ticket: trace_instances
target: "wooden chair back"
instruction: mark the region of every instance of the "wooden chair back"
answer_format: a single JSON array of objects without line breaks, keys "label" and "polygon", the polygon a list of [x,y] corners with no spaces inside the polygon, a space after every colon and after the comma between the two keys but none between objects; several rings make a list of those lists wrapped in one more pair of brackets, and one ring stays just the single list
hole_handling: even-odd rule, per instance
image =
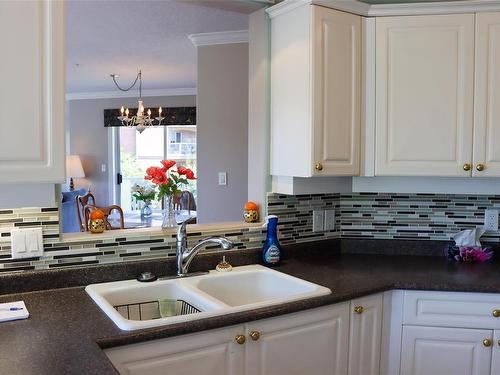
[{"label": "wooden chair back", "polygon": [[[120,229],[124,229],[124,216],[123,211],[121,207],[117,205],[113,205],[105,207],[97,207],[93,205],[86,205],[83,210],[84,214],[85,222],[85,231],[89,231],[89,225],[88,227],[90,216],[91,210],[98,209],[103,212],[104,216],[105,225],[107,230]],[[119,226],[115,227],[110,224],[108,217],[114,210],[118,211],[119,215]]]},{"label": "wooden chair back", "polygon": [[196,210],[196,207],[192,193],[186,190],[177,195],[174,195],[173,202],[175,211],[176,210],[186,210],[190,211],[192,210]]},{"label": "wooden chair back", "polygon": [[87,224],[84,217],[84,210],[85,206],[89,205],[96,206],[95,196],[90,192],[88,192],[88,193],[82,196],[77,196],[76,199],[76,204],[77,214],[80,226],[80,231],[85,232],[86,230],[86,224]]}]

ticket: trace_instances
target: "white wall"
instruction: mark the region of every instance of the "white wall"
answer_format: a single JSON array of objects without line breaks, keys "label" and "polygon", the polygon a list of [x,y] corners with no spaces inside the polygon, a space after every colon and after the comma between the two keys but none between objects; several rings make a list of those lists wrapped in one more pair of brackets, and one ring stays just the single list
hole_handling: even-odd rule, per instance
[{"label": "white wall", "polygon": [[[243,208],[248,196],[248,83],[248,42],[198,47],[198,91],[197,95],[198,129],[197,155],[198,161],[198,223],[242,220]],[[218,186],[218,174],[221,170],[227,172],[227,186]]]},{"label": "white wall", "polygon": [[261,214],[265,214],[267,192],[271,190],[271,178],[269,173],[270,135],[270,21],[266,11],[262,9],[251,14],[249,18],[249,81],[248,160],[248,185],[248,200],[257,202],[261,208]]}]

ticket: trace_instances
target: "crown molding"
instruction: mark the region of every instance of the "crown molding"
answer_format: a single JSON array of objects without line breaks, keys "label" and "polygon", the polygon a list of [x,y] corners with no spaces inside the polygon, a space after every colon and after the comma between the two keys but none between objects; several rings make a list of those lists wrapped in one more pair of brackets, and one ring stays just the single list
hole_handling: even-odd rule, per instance
[{"label": "crown molding", "polygon": [[285,0],[265,10],[271,18],[291,11],[299,7],[312,4],[326,7],[359,15],[367,17],[394,16],[420,15],[483,12],[500,11],[500,0],[469,0],[447,1],[434,1],[415,3],[370,4],[355,0]]},{"label": "crown molding", "polygon": [[[138,90],[131,90],[126,92],[118,91],[83,92],[79,93],[66,93],[66,101],[77,100],[100,99],[129,98],[136,98],[140,95]],[[197,95],[197,88],[176,88],[174,89],[158,89],[142,90],[142,97],[176,96],[182,96]]]},{"label": "crown molding", "polygon": [[189,40],[192,42],[195,47],[214,45],[226,44],[243,43],[248,43],[249,39],[248,30],[239,30],[237,31],[224,31],[220,32],[204,33],[194,34],[188,35]]}]

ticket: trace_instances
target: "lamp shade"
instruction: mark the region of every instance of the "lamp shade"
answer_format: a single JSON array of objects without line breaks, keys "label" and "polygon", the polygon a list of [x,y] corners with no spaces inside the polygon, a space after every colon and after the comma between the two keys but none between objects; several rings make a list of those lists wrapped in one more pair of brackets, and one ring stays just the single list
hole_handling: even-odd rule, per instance
[{"label": "lamp shade", "polygon": [[84,178],[85,176],[81,160],[79,156],[80,155],[67,155],[66,158],[66,171],[67,177],[76,178]]}]

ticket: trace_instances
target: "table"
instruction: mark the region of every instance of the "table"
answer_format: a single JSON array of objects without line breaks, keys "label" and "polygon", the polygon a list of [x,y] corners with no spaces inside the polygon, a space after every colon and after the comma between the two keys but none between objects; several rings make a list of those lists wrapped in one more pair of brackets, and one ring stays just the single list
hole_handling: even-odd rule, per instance
[{"label": "table", "polygon": [[[157,227],[161,227],[163,219],[163,215],[162,210],[158,209],[157,210],[153,210],[153,214],[147,218],[141,217],[140,210],[133,211],[129,212],[124,212],[124,225],[125,229],[142,228]],[[197,212],[192,210],[177,210],[176,213],[176,220],[178,224],[190,218],[197,218]],[[109,222],[114,228],[119,227],[120,223],[119,221],[119,217],[115,212],[107,218]]]}]

